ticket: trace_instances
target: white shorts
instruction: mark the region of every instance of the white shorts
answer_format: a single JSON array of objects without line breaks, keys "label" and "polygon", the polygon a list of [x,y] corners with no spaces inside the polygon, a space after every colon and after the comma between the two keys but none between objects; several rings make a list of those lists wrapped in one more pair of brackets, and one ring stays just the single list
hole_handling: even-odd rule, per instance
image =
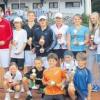
[{"label": "white shorts", "polygon": [[9,49],[0,49],[0,67],[6,68],[9,67],[10,59],[10,53]]},{"label": "white shorts", "polygon": [[25,51],[25,66],[30,67],[30,66],[34,66],[34,59],[36,58],[36,54],[34,54],[30,51]]}]

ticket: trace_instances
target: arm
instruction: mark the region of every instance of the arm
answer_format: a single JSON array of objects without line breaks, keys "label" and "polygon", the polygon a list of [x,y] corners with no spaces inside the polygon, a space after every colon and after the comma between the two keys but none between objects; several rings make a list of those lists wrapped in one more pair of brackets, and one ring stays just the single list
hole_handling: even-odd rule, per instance
[{"label": "arm", "polygon": [[94,41],[96,44],[100,44],[100,29],[97,29],[95,33],[94,40]]},{"label": "arm", "polygon": [[92,88],[91,84],[88,84],[88,95],[87,100],[91,100],[91,94]]},{"label": "arm", "polygon": [[55,47],[57,40],[55,35],[52,30],[50,30],[51,38],[52,43],[51,44],[49,48],[47,48],[46,52],[47,50],[47,52],[51,50]]}]

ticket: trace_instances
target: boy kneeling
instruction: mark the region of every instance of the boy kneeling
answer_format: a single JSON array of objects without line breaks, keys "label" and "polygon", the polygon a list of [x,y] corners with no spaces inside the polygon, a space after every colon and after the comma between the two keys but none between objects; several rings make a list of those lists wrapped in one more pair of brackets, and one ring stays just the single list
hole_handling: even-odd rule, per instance
[{"label": "boy kneeling", "polygon": [[21,85],[22,79],[22,75],[20,71],[19,71],[16,63],[14,62],[13,62],[10,64],[9,71],[6,72],[4,76],[4,88],[6,92],[5,99],[6,100],[10,100],[10,93],[9,95],[10,90],[14,90],[15,91],[15,95],[14,98],[17,99],[19,98],[20,94]]}]

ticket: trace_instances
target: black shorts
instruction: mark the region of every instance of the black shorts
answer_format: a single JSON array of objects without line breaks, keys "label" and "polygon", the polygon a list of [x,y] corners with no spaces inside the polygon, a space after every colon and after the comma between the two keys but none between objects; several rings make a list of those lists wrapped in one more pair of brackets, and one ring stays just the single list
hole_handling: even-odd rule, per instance
[{"label": "black shorts", "polygon": [[17,58],[11,58],[11,62],[15,62],[17,65],[19,70],[23,70],[24,68],[24,59],[22,58],[23,59]]},{"label": "black shorts", "polygon": [[59,59],[62,58],[60,59],[64,58],[64,52],[68,49],[55,49],[54,48],[53,53],[57,54]]},{"label": "black shorts", "polygon": [[63,94],[59,95],[61,94],[57,95],[45,95],[43,99],[44,100],[65,100],[65,98]]}]

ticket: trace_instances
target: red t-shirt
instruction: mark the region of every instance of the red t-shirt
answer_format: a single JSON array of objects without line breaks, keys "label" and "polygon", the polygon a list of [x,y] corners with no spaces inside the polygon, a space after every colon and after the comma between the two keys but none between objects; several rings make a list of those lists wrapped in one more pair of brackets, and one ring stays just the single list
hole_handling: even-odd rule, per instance
[{"label": "red t-shirt", "polygon": [[2,19],[0,22],[0,41],[5,41],[5,44],[1,46],[0,45],[0,49],[5,49],[9,48],[9,44],[12,38],[12,29],[9,21],[5,19]]}]

